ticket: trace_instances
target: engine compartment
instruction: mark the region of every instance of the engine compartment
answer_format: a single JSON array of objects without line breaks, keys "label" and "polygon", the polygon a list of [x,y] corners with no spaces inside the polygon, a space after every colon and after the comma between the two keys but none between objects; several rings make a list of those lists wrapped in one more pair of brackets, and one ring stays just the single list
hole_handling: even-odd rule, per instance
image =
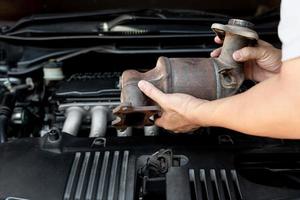
[{"label": "engine compartment", "polygon": [[[46,80],[44,71],[41,69],[29,74],[33,87],[26,91],[20,90],[17,95],[16,105],[12,114],[12,128],[10,132],[11,136],[23,136],[28,137],[29,131],[32,136],[42,136],[50,131],[51,126],[61,130],[66,119],[67,110],[74,107],[82,109],[81,118],[78,123],[78,136],[83,137],[88,137],[92,120],[90,111],[95,107],[101,106],[107,109],[107,122],[106,120],[107,131],[106,136],[110,137],[118,135],[117,130],[110,125],[113,118],[112,111],[116,106],[120,104],[120,91],[119,78],[124,70],[130,68],[135,68],[141,71],[149,70],[154,64],[160,55],[169,56],[194,56],[207,55],[208,53],[200,53],[153,54],[147,55],[146,50],[144,54],[138,55],[99,54],[93,52],[81,55],[65,61],[59,69],[63,74],[63,80]],[[15,83],[3,77],[3,88],[5,84],[10,84],[14,87],[13,83],[25,84],[29,77],[19,76],[14,78]],[[158,129],[155,127],[145,128],[145,135],[158,135]],[[34,48],[23,54],[35,54],[37,50]],[[135,129],[138,136],[142,130]],[[45,65],[51,65],[52,61],[49,62]],[[40,127],[34,131],[34,127]],[[20,61],[21,64],[27,61]],[[133,133],[125,133],[131,135]],[[54,65],[59,65],[55,62]]]},{"label": "engine compartment", "polygon": [[[4,36],[0,34],[1,106],[2,122],[6,123],[0,131],[5,131],[6,141],[0,144],[0,199],[27,199],[38,200],[67,199],[154,200],[231,200],[253,199],[258,200],[275,199],[290,200],[299,198],[299,168],[299,141],[274,139],[249,136],[226,129],[215,127],[204,128],[185,134],[175,134],[155,126],[140,128],[129,127],[123,132],[111,126],[111,122],[115,117],[111,111],[120,103],[120,76],[124,70],[133,69],[143,72],[152,68],[160,56],[181,58],[202,57],[209,57],[210,51],[216,47],[213,41],[214,33],[208,31],[209,27],[205,22],[201,34],[129,35],[99,35],[88,37],[75,36],[69,37],[47,36],[19,32]],[[261,38],[275,45],[281,46],[276,34],[276,24],[268,23],[257,25],[256,30]],[[245,81],[240,89],[242,93],[256,83]]]}]

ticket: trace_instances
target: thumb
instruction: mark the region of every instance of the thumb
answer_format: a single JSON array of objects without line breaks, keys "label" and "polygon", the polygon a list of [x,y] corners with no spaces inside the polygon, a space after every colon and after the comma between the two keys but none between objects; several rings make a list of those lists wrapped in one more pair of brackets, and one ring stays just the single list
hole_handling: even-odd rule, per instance
[{"label": "thumb", "polygon": [[219,56],[221,53],[222,48],[220,48],[222,47],[218,48],[214,50],[210,53],[210,56],[214,58]]},{"label": "thumb", "polygon": [[162,104],[164,103],[166,98],[166,94],[161,91],[152,84],[149,82],[142,80],[140,82],[139,80],[138,86],[143,93],[150,98],[156,102],[161,105]]},{"label": "thumb", "polygon": [[233,55],[234,60],[241,62],[244,62],[250,60],[256,60],[260,59],[264,57],[266,52],[264,48],[256,47],[245,47],[241,49],[234,52]]}]

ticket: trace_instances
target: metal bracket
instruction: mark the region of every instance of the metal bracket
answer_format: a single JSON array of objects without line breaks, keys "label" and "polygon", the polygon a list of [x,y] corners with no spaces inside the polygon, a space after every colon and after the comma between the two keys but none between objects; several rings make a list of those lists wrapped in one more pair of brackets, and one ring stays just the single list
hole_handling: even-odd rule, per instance
[{"label": "metal bracket", "polygon": [[161,110],[159,106],[136,106],[134,107],[130,105],[126,104],[123,103],[117,107],[113,110],[113,114],[117,116],[117,117],[112,123],[112,125],[118,129],[124,130],[125,129],[129,126],[137,127],[137,128],[146,126],[150,126],[154,124],[154,119],[155,115],[159,115],[160,111]]}]

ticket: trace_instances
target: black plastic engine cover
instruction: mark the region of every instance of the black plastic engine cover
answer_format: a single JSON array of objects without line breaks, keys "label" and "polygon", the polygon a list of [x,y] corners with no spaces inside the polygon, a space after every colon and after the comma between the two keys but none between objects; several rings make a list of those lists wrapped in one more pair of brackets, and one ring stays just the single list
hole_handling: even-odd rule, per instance
[{"label": "black plastic engine cover", "polygon": [[[242,199],[253,200],[280,199],[297,199],[300,195],[300,190],[296,187],[290,187],[289,183],[283,181],[281,186],[271,184],[275,180],[284,180],[274,173],[262,184],[259,179],[263,175],[264,161],[268,162],[270,170],[279,158],[281,165],[281,169],[291,170],[292,164],[296,169],[300,157],[294,147],[292,153],[282,150],[280,154],[274,150],[274,141],[268,155],[268,149],[254,151],[247,157],[242,154],[249,155],[249,149],[253,148],[250,141],[248,145],[240,144],[218,144],[206,138],[194,136],[178,137],[145,137],[113,138],[105,140],[99,139],[78,138],[63,134],[57,142],[49,141],[47,136],[35,139],[31,138],[18,140],[0,145],[0,199],[15,199],[20,198],[33,200],[76,199],[84,199],[131,200],[138,199],[139,189],[137,181],[138,161],[141,156],[150,155],[162,148],[171,148],[175,155],[184,155],[189,161],[181,167],[174,168],[168,172],[166,184],[162,190],[166,192],[164,199],[181,200],[184,196],[178,193],[183,192],[187,199],[196,200],[229,200]],[[257,169],[251,180],[244,172],[251,173],[252,169]],[[285,158],[294,162],[286,162]],[[296,173],[294,178],[300,177]],[[277,145],[281,145],[280,140]],[[241,156],[245,159],[240,160]]]},{"label": "black plastic engine cover", "polygon": [[120,72],[98,72],[96,73],[77,73],[73,74],[65,80],[59,83],[58,89],[55,92],[55,97],[60,98],[81,98],[104,97],[119,97],[120,91],[118,88],[118,81],[121,74]]}]

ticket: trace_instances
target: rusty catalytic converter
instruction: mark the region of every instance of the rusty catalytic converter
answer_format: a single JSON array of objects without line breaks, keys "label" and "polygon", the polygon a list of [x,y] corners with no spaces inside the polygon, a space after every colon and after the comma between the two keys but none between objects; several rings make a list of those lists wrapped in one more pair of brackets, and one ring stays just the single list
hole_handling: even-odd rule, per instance
[{"label": "rusty catalytic converter", "polygon": [[219,37],[223,42],[221,54],[218,58],[174,58],[160,57],[155,68],[145,73],[141,73],[135,70],[127,70],[123,72],[121,79],[121,105],[115,108],[113,112],[116,118],[111,124],[118,129],[124,129],[129,126],[138,127],[153,125],[153,118],[160,112],[160,108],[140,91],[137,84],[141,80],[146,80],[150,82],[165,93],[185,93],[201,99],[212,100],[234,95],[238,90],[244,80],[243,63],[237,62],[232,57],[233,53],[237,50],[254,43],[258,40],[258,35],[253,29],[254,25],[248,21],[236,19],[232,19],[225,25],[217,23],[212,24],[211,28]]}]

